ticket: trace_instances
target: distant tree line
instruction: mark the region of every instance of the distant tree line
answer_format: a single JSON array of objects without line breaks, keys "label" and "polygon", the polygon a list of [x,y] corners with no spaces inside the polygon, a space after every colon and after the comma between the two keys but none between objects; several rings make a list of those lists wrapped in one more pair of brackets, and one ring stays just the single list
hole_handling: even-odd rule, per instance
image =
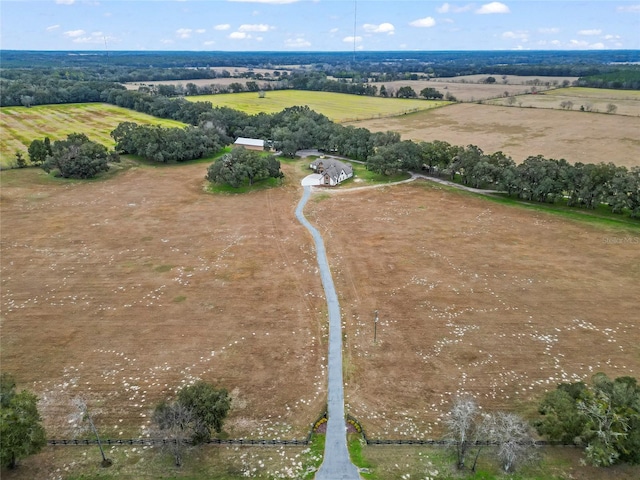
[{"label": "distant tree line", "polygon": [[577,85],[582,87],[622,89],[640,90],[640,66],[634,65],[619,69],[613,72],[603,73],[582,77],[578,80]]},{"label": "distant tree line", "polygon": [[[74,55],[70,52],[41,52],[3,51],[0,73],[0,106],[7,106],[106,101],[107,90],[124,88],[120,83],[165,80],[187,81],[197,79],[227,78],[232,76],[245,77],[261,83],[260,88],[294,88],[375,96],[371,82],[385,82],[478,74],[542,76],[579,76],[584,85],[611,88],[638,88],[638,55],[636,51],[508,52],[410,52],[359,52],[355,59],[351,53],[341,52],[88,52],[84,55]],[[275,71],[273,75],[251,71],[251,67],[277,70],[277,65],[299,65],[288,80],[284,72]],[[249,67],[249,71],[240,73],[232,69],[241,65]],[[193,85],[191,94],[202,88]],[[226,67],[217,71],[211,67]]]}]

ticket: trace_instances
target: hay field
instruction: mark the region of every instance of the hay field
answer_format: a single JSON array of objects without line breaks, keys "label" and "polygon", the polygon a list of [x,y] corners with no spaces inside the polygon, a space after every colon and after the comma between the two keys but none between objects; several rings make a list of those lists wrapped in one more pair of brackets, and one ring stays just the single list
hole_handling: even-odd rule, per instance
[{"label": "hay field", "polygon": [[530,156],[540,154],[550,158],[563,158],[572,163],[579,162],[588,163],[611,162],[629,167],[640,164],[640,118],[587,112],[497,106],[477,104],[455,104],[447,107],[384,120],[375,119],[350,123],[374,131],[395,131],[401,133],[403,139],[419,141],[443,140],[455,145],[475,144],[487,152],[501,151],[511,156],[518,163]]},{"label": "hay field", "polygon": [[[570,221],[548,214],[501,205],[486,199],[421,181],[399,186],[326,195],[309,209],[323,233],[343,313],[345,333],[345,393],[349,411],[360,420],[371,438],[433,438],[442,434],[442,421],[454,394],[473,393],[485,409],[509,409],[531,414],[542,393],[564,381],[588,380],[592,374],[601,370],[612,376],[640,376],[640,326],[637,313],[637,300],[640,296],[640,228],[614,229]],[[379,310],[378,343],[374,344],[374,310]]]},{"label": "hay field", "polygon": [[235,405],[225,428],[231,437],[276,438],[305,438],[314,419],[323,411],[326,393],[326,310],[310,237],[293,216],[300,195],[299,180],[278,189],[239,196],[206,194],[203,189],[206,164],[132,168],[106,181],[88,183],[55,181],[35,169],[1,171],[2,192],[1,291],[2,331],[0,342],[2,371],[15,373],[21,388],[29,388],[42,398],[41,409],[49,437],[73,436],[72,399],[81,394],[88,399],[104,438],[128,438],[146,435],[153,406],[161,399],[172,396],[178,388],[200,378],[227,388],[233,395]]},{"label": "hay field", "polygon": [[[608,105],[612,104],[616,106],[615,114],[640,117],[640,91],[570,87],[551,90],[534,95],[527,95],[517,96],[516,105],[524,107],[562,109],[561,103],[568,101],[573,103],[573,110],[579,111],[582,106],[595,112],[606,113]],[[490,100],[488,104],[508,106],[508,98]]]},{"label": "hay field", "polygon": [[92,140],[112,148],[114,143],[109,133],[120,123],[127,121],[149,124],[158,124],[171,127],[185,127],[183,123],[159,118],[108,104],[94,103],[82,104],[42,105],[30,107],[4,107],[0,109],[0,166],[5,167],[14,159],[16,150],[22,151],[27,158],[27,148],[33,140],[49,136],[52,141],[65,138],[70,133],[84,133]]},{"label": "hay field", "polygon": [[276,113],[293,106],[306,106],[338,123],[360,119],[373,118],[383,118],[400,115],[409,112],[431,109],[447,104],[450,102],[431,101],[415,99],[405,99],[362,96],[325,92],[289,90],[267,91],[263,99],[256,92],[248,93],[194,96],[184,97],[190,101],[209,101],[215,106],[227,107],[243,111],[249,114],[266,113]]}]

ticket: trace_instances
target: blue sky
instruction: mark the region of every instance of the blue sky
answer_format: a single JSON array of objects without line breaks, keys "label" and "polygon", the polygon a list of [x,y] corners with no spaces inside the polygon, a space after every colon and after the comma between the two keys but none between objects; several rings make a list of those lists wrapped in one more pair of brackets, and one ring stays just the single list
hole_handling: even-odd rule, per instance
[{"label": "blue sky", "polygon": [[524,49],[539,50],[640,49],[640,0],[556,1],[548,0],[532,1],[524,0],[471,2],[410,0],[242,0],[0,0],[0,48],[34,50],[122,50],[331,51],[374,50],[501,50]]}]

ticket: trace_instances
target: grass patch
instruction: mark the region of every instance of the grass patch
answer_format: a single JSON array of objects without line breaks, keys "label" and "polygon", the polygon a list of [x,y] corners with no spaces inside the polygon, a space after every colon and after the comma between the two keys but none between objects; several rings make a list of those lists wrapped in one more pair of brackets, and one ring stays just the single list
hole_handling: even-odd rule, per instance
[{"label": "grass patch", "polygon": [[640,229],[640,219],[631,218],[622,214],[616,214],[609,212],[606,206],[601,206],[593,210],[585,209],[558,204],[552,204],[534,203],[500,194],[494,195],[487,195],[486,198],[497,203],[516,206],[527,209],[549,213],[561,216],[564,218],[594,224],[610,227]]},{"label": "grass patch", "polygon": [[156,267],[155,268],[154,270],[159,273],[167,272],[171,270],[174,267],[171,265],[160,265]]},{"label": "grass patch", "polygon": [[618,214],[612,213],[606,205],[601,205],[592,210],[583,208],[566,206],[566,203],[554,203],[554,204],[534,202],[508,196],[506,193],[498,193],[485,195],[458,189],[457,187],[439,184],[439,187],[464,194],[478,196],[478,195],[491,201],[502,204],[558,215],[568,219],[590,223],[610,227],[640,229],[640,219],[631,218],[628,214]]},{"label": "grass patch", "polygon": [[186,300],[187,297],[183,295],[179,295],[181,296],[176,296],[173,300],[174,303],[180,303]]},{"label": "grass patch", "polygon": [[259,98],[258,93],[252,92],[229,94],[194,96],[189,96],[185,98],[192,102],[204,101],[211,102],[214,106],[223,106],[242,111],[249,114],[266,113],[276,113],[293,106],[307,106],[311,109],[326,116],[335,122],[342,122],[401,115],[421,110],[425,110],[449,104],[450,102],[415,99],[406,99],[374,97],[324,92],[289,90],[267,91],[265,98]]},{"label": "grass patch", "polygon": [[361,435],[357,434],[350,434],[348,437],[348,449],[351,460],[359,469],[366,469],[360,474],[366,479],[373,478],[370,473],[365,472],[373,466],[363,455],[363,449],[364,447]]},{"label": "grass patch", "polygon": [[283,179],[273,178],[269,178],[258,182],[254,182],[253,185],[249,185],[247,180],[245,184],[238,187],[233,187],[229,185],[225,185],[210,183],[206,188],[207,192],[215,194],[242,194],[257,191],[265,190],[278,187],[282,185]]},{"label": "grass patch", "polygon": [[362,183],[371,184],[381,184],[397,182],[411,178],[411,174],[404,172],[399,172],[393,175],[388,176],[386,175],[380,174],[367,170],[366,165],[359,163],[354,163],[350,162],[353,167],[354,175],[351,179],[347,180],[343,185],[358,186]]}]

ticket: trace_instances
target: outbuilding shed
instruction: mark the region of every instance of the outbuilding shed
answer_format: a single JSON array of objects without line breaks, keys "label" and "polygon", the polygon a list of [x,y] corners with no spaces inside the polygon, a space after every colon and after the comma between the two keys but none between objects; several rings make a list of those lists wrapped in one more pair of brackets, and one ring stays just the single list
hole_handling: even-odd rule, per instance
[{"label": "outbuilding shed", "polygon": [[243,137],[238,137],[235,141],[233,145],[235,147],[243,147],[247,149],[247,150],[264,151],[265,141],[260,139],[247,138]]}]

